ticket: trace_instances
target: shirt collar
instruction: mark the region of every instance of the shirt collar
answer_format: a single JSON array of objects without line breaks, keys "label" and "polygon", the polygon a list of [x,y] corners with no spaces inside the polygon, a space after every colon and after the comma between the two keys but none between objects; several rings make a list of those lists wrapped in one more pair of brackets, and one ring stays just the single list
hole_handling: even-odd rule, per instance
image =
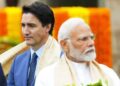
[{"label": "shirt collar", "polygon": [[44,49],[44,45],[42,46],[36,51],[35,51],[31,48],[30,47],[31,54],[31,58],[34,52],[37,54],[38,58],[42,56],[41,55]]}]

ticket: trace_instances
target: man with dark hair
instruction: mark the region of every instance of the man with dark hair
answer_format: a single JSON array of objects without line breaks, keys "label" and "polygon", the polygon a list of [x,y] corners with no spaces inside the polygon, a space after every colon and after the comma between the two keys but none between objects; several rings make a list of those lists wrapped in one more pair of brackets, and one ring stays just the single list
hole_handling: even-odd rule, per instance
[{"label": "man with dark hair", "polygon": [[23,7],[22,24],[22,32],[25,39],[27,45],[30,46],[30,49],[29,49],[16,57],[12,65],[9,75],[8,74],[7,86],[34,86],[34,84],[36,77],[40,70],[48,65],[52,64],[53,63],[59,59],[60,53],[61,52],[60,47],[56,40],[51,36],[50,35],[52,32],[54,24],[55,21],[53,12],[50,8],[49,6],[39,2],[35,2],[30,5],[26,6]]},{"label": "man with dark hair", "polygon": [[23,9],[23,13],[31,13],[36,16],[41,23],[43,27],[49,24],[51,24],[50,31],[49,29],[49,34],[52,34],[52,32],[54,24],[55,21],[53,12],[48,5],[44,5],[46,4],[36,2],[36,3],[30,5],[32,6],[24,6]]}]

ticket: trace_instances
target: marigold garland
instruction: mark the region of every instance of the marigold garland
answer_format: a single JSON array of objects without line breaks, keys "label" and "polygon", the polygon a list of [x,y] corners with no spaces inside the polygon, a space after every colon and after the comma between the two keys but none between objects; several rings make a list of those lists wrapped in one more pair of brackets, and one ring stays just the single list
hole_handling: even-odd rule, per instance
[{"label": "marigold garland", "polygon": [[6,22],[7,24],[6,17],[6,13],[5,13],[4,9],[0,8],[0,36],[3,36],[7,34],[7,30],[6,25],[7,27]]}]

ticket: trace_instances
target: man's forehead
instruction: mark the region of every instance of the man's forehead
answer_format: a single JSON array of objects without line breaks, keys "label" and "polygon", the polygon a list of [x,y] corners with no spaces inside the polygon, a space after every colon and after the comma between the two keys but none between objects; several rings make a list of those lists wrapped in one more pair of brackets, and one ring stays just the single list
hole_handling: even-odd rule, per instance
[{"label": "man's forehead", "polygon": [[75,33],[83,34],[86,33],[92,33],[90,28],[89,27],[77,26],[70,32]]},{"label": "man's forehead", "polygon": [[22,16],[22,22],[26,22],[31,23],[39,22],[39,19],[38,21],[37,17],[30,13],[24,13]]},{"label": "man's forehead", "polygon": [[77,28],[75,29],[71,32],[71,37],[81,37],[79,38],[90,36],[94,35],[90,29],[86,29],[82,28],[84,29]]},{"label": "man's forehead", "polygon": [[95,35],[91,32],[89,33],[78,34],[78,37],[84,37],[91,36]]}]

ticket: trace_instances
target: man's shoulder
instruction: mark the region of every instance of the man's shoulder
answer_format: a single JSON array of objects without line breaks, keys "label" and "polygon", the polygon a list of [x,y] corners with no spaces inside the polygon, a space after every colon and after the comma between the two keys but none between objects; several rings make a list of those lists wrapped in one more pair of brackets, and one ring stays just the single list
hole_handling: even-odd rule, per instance
[{"label": "man's shoulder", "polygon": [[105,65],[101,64],[100,65],[100,66],[102,70],[105,74],[111,78],[118,78],[118,76],[116,72],[111,68]]},{"label": "man's shoulder", "polygon": [[99,64],[102,70],[107,71],[115,71],[113,69],[103,64]]},{"label": "man's shoulder", "polygon": [[113,69],[106,66],[107,65],[100,64],[100,66],[102,70],[105,74],[106,75],[107,75],[109,81],[110,79],[110,82],[109,83],[113,85],[111,86],[120,86],[120,80],[117,74]]},{"label": "man's shoulder", "polygon": [[27,50],[22,53],[17,55],[15,59],[18,60],[24,58],[26,56],[30,55],[30,50],[29,49]]},{"label": "man's shoulder", "polygon": [[102,72],[108,73],[106,74],[112,73],[115,71],[111,68],[103,64],[99,64],[101,69],[104,71]]}]

